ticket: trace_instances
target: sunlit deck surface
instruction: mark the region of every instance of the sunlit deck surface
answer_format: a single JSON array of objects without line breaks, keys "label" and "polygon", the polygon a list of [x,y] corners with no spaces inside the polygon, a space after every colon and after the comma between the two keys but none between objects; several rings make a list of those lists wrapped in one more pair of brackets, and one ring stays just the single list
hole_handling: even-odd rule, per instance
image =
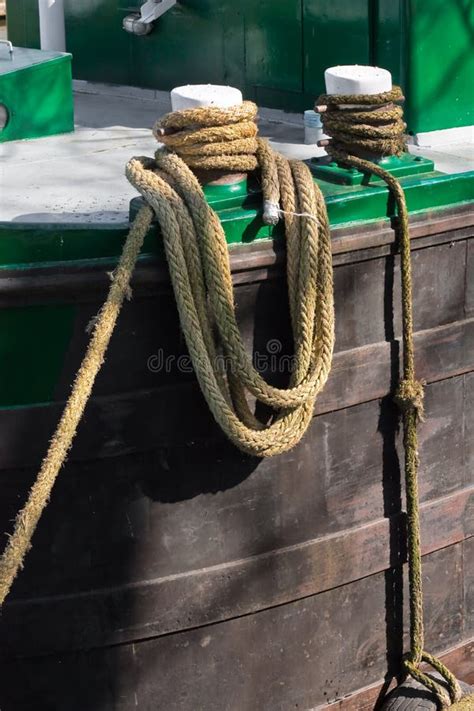
[{"label": "sunlit deck surface", "polygon": [[[122,87],[102,86],[75,81],[76,133],[29,141],[20,141],[0,144],[0,221],[122,224],[128,221],[129,200],[137,194],[124,177],[124,167],[129,158],[136,155],[152,155],[157,145],[150,130],[156,119],[171,109],[167,93]],[[259,126],[260,134],[269,137],[274,147],[288,157],[304,159],[324,154],[324,150],[304,144],[304,131],[302,115],[261,108]],[[448,174],[474,170],[474,143],[439,146],[434,149],[411,146],[409,150],[433,159],[437,169]]]}]

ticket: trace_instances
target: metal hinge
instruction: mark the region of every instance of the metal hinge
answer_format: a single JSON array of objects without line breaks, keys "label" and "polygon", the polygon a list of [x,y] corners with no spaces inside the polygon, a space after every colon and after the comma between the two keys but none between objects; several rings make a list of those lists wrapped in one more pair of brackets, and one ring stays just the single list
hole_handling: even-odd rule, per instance
[{"label": "metal hinge", "polygon": [[140,13],[134,13],[124,18],[123,27],[128,32],[138,35],[144,35],[149,34],[153,28],[153,23],[176,4],[177,0],[148,0],[140,7]]}]

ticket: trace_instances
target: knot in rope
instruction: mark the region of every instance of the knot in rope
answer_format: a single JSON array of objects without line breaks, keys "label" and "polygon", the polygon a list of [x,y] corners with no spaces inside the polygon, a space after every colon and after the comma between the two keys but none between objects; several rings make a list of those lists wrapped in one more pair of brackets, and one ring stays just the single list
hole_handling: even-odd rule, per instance
[{"label": "knot in rope", "polygon": [[321,95],[316,102],[315,110],[320,111],[325,132],[332,137],[326,151],[332,156],[337,157],[345,152],[358,154],[371,153],[381,156],[386,155],[398,155],[405,150],[405,135],[406,125],[403,119],[403,110],[394,102],[402,102],[404,98],[400,88],[395,86],[391,91],[373,95]]},{"label": "knot in rope", "polygon": [[424,418],[424,389],[422,381],[404,379],[399,382],[394,398],[396,403],[402,412],[415,412],[418,421],[422,421]]}]

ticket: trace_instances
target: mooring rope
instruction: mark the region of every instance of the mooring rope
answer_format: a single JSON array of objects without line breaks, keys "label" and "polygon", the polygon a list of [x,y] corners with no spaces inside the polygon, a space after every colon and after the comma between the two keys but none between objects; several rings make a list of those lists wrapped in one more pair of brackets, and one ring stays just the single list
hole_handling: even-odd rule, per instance
[{"label": "mooring rope", "polygon": [[[215,419],[229,438],[243,451],[259,457],[274,456],[290,449],[301,439],[311,420],[315,398],[325,384],[330,371],[334,341],[334,311],[330,235],[324,200],[305,165],[297,161],[287,161],[270,150],[267,143],[258,139],[258,155],[262,172],[264,189],[270,173],[277,182],[285,212],[287,247],[287,281],[295,351],[290,387],[282,389],[269,385],[255,368],[243,342],[236,319],[228,249],[222,225],[208,204],[197,178],[178,156],[159,149],[154,159],[134,159],[128,164],[127,177],[154,210],[160,224],[181,325],[200,387]],[[247,403],[246,392],[278,412],[267,427],[255,418]],[[215,356],[218,346],[212,334],[211,321],[215,324],[218,340],[224,351],[227,373],[223,373]],[[293,216],[297,208],[314,218]]]},{"label": "mooring rope", "polygon": [[[432,692],[440,708],[458,708],[455,704],[461,700],[462,691],[455,677],[441,661],[424,650],[423,592],[418,481],[418,444],[417,425],[423,418],[423,384],[416,379],[413,334],[413,314],[411,254],[408,212],[403,188],[395,177],[368,158],[367,152],[375,156],[398,155],[405,149],[403,111],[394,102],[403,102],[403,95],[399,87],[394,87],[392,91],[376,95],[321,95],[316,102],[315,111],[320,110],[324,129],[331,139],[325,146],[328,154],[343,165],[354,167],[368,174],[372,173],[384,180],[395,200],[397,208],[397,229],[401,261],[403,356],[403,377],[395,394],[395,400],[403,416],[403,439],[405,455],[405,471],[407,514],[408,565],[410,602],[410,651],[403,660],[405,671]],[[426,662],[444,678],[447,689],[420,669],[420,662]],[[351,109],[343,109],[349,104]]]},{"label": "mooring rope", "polygon": [[331,136],[329,152],[333,157],[357,154],[361,151],[367,151],[378,156],[389,155],[400,155],[405,149],[405,133],[406,125],[403,120],[403,109],[395,103],[404,101],[401,89],[396,86],[390,91],[374,95],[321,95],[316,102],[315,110],[320,110],[325,131]]},{"label": "mooring rope", "polygon": [[78,426],[92,390],[95,379],[103,363],[106,351],[116,324],[124,299],[130,296],[130,279],[145,236],[153,219],[153,211],[146,205],[139,212],[127,237],[118,265],[112,275],[112,281],[107,298],[97,317],[85,356],[78,371],[69,397],[57,428],[51,440],[48,451],[35,481],[31,489],[26,503],[15,519],[13,534],[9,538],[0,561],[0,609],[10,590],[15,577],[23,565],[23,560],[31,545],[31,540],[42,513],[48,502],[54,485],[62,465],[66,459]]},{"label": "mooring rope", "polygon": [[[231,170],[245,170],[260,166],[264,199],[264,220],[272,224],[282,205],[285,220],[289,303],[295,350],[294,365],[288,390],[272,387],[259,375],[246,351],[236,321],[228,248],[220,221],[207,202],[199,182],[187,165],[195,165],[194,153],[183,153],[183,159],[165,149],[158,150],[154,159],[136,157],[127,164],[126,175],[149,203],[140,210],[130,230],[105,303],[95,321],[92,336],[59,424],[27,501],[15,520],[14,529],[0,560],[0,607],[4,601],[30,547],[34,532],[74,438],[79,423],[101,366],[123,302],[130,293],[130,278],[154,213],[159,221],[182,327],[200,386],[216,420],[230,439],[242,450],[255,456],[268,457],[286,451],[296,445],[307,430],[312,417],[315,398],[325,384],[330,370],[334,343],[334,317],[332,263],[329,225],[324,200],[307,167],[298,161],[288,161],[272,151],[267,142],[256,138],[253,153],[239,155],[228,148],[238,140],[238,132],[251,133],[247,122],[256,116],[257,106],[245,101],[243,105],[229,109],[195,109],[168,115],[160,123],[162,130],[172,128],[175,141],[180,133],[185,145],[219,145],[215,156],[206,155],[206,169],[221,167]],[[269,426],[256,419],[247,401],[247,393],[273,408],[275,413]],[[224,368],[217,356],[219,341],[226,356]],[[163,139],[156,126],[154,134]],[[193,132],[197,142],[188,138]]]}]

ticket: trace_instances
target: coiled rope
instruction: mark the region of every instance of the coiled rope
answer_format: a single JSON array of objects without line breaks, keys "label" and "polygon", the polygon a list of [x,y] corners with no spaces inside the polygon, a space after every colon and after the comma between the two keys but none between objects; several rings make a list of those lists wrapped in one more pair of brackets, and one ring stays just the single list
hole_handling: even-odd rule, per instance
[{"label": "coiled rope", "polygon": [[[124,299],[130,295],[130,278],[154,213],[159,221],[181,323],[198,381],[213,415],[228,437],[242,450],[255,456],[268,457],[288,450],[299,442],[311,420],[316,396],[324,386],[330,370],[334,343],[334,316],[332,262],[329,225],[324,200],[307,167],[298,161],[289,161],[274,153],[266,141],[254,138],[255,153],[232,153],[239,131],[248,132],[249,117],[257,115],[255,105],[246,103],[228,110],[205,109],[177,112],[162,119],[158,128],[173,127],[175,142],[180,134],[186,146],[202,145],[206,168],[220,166],[232,170],[244,170],[248,166],[260,166],[265,206],[264,218],[271,223],[282,205],[286,232],[288,293],[295,354],[289,389],[281,389],[270,386],[255,369],[245,349],[236,321],[228,249],[220,220],[206,202],[200,183],[187,165],[196,165],[195,153],[183,153],[182,158],[164,148],[158,150],[154,159],[134,158],[127,165],[126,176],[145,198],[147,205],[140,210],[127,237],[106,301],[97,317],[85,357],[76,377],[71,394],[27,502],[16,518],[13,533],[0,560],[0,607],[4,601],[29,549],[35,528],[46,505],[61,467],[65,460],[102,363]],[[248,393],[275,410],[273,419],[267,426],[256,418],[247,401]],[[204,147],[215,145],[215,141],[223,145],[211,157]],[[227,358],[215,358],[220,343]]]},{"label": "coiled rope", "polygon": [[[423,594],[418,481],[418,445],[417,426],[423,418],[423,384],[416,379],[414,354],[411,255],[408,213],[403,188],[395,177],[368,158],[367,154],[375,156],[398,155],[405,149],[403,110],[393,102],[403,102],[403,95],[399,87],[394,87],[391,91],[375,95],[321,95],[316,102],[315,110],[320,111],[325,132],[332,137],[326,147],[327,153],[341,164],[357,168],[366,173],[373,173],[384,180],[397,205],[397,229],[401,259],[403,354],[403,377],[395,394],[395,401],[402,412],[407,512],[407,530],[410,607],[410,650],[403,661],[405,671],[432,692],[440,708],[467,708],[465,700],[461,701],[462,691],[455,677],[441,661],[424,650]],[[426,662],[440,674],[446,683],[446,688],[420,669],[421,662]],[[474,704],[474,697],[469,697],[468,702]]]},{"label": "coiled rope", "polygon": [[401,88],[396,86],[390,91],[373,95],[321,95],[316,103],[315,110],[322,110],[322,119],[325,130],[331,137],[329,154],[335,157],[341,156],[341,162],[345,155],[351,155],[365,150],[378,156],[391,155],[398,155],[405,151],[405,133],[406,125],[403,120],[403,109],[395,104],[404,100]]},{"label": "coiled rope", "polygon": [[255,122],[257,114],[257,107],[253,102],[245,101],[240,105],[226,109],[214,107],[201,107],[169,113],[155,124],[153,131],[156,138],[181,158],[190,167],[208,170],[222,169],[228,171],[236,170],[243,171],[250,171],[258,168],[257,149],[257,126]]}]

